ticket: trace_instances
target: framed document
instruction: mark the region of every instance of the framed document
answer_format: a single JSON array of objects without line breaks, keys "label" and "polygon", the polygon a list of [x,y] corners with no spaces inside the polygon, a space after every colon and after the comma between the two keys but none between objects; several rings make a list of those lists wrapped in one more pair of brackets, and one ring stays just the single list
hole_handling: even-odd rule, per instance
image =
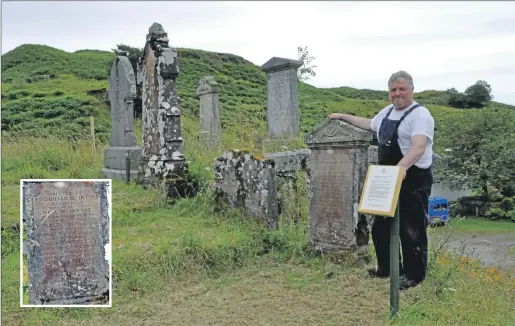
[{"label": "framed document", "polygon": [[367,173],[358,208],[358,212],[375,215],[394,217],[400,190],[402,184],[403,178],[402,168],[398,166],[370,165],[368,168]]}]

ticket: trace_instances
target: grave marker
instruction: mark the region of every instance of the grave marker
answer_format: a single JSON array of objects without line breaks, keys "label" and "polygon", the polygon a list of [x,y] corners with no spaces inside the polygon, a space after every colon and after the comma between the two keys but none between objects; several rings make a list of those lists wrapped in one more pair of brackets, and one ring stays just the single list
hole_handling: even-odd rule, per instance
[{"label": "grave marker", "polygon": [[141,149],[137,144],[136,138],[134,132],[134,100],[136,97],[136,88],[135,75],[131,64],[128,58],[124,56],[117,56],[112,65],[109,83],[109,98],[111,105],[111,117],[112,121],[110,142],[104,153],[104,167],[100,173],[106,178],[113,178],[124,182],[127,178],[126,173],[126,156],[128,155],[130,159],[132,167],[137,167],[130,170],[130,175],[131,179],[136,177],[141,158]]},{"label": "grave marker", "polygon": [[105,246],[109,243],[109,217],[108,181],[40,181],[24,180],[22,191],[22,210],[26,235],[26,248],[28,264],[29,294],[29,303],[36,305],[67,305],[107,303],[105,298],[109,295],[109,282],[111,278],[109,264],[106,258]]},{"label": "grave marker", "polygon": [[286,140],[293,138],[298,137],[300,129],[300,120],[298,98],[298,88],[297,69],[303,65],[301,61],[283,58],[273,57],[260,68],[266,72],[267,80],[267,114],[268,136],[271,140],[285,139]]},{"label": "grave marker", "polygon": [[205,76],[199,80],[197,91],[197,95],[200,99],[200,138],[201,144],[209,148],[214,148],[219,146],[222,138],[222,134],[220,112],[219,97],[220,89],[219,85],[212,76]]},{"label": "grave marker", "polygon": [[361,186],[364,181],[368,158],[368,148],[372,139],[372,133],[338,120],[326,120],[313,131],[305,136],[305,142],[311,151],[310,166],[310,182],[312,190],[309,212],[309,241],[316,250],[324,252],[346,253],[347,252],[368,254],[368,230],[365,216],[356,211],[361,191]]},{"label": "grave marker", "polygon": [[181,126],[181,113],[176,80],[179,74],[179,67],[177,49],[169,47],[167,34],[159,23],[154,23],[149,29],[141,63],[141,71],[137,74],[142,76],[142,99],[143,107],[142,118],[143,122],[142,161],[138,175],[138,182],[145,188],[164,186],[167,196],[174,198],[188,195],[188,186],[185,180],[188,168],[184,155],[184,150]]}]

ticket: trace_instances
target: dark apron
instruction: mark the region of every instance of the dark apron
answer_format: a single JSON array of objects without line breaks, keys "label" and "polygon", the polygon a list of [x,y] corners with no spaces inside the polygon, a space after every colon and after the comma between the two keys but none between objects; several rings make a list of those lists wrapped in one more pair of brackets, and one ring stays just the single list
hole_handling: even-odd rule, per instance
[{"label": "dark apron", "polygon": [[[432,167],[423,170],[414,165],[408,169],[402,185],[399,197],[400,205],[400,237],[402,250],[401,271],[409,280],[421,281],[425,278],[427,267],[427,222],[428,202],[433,180]],[[378,135],[378,165],[396,165],[404,157],[398,143],[398,129],[404,118],[420,105],[416,104],[411,108],[398,120],[392,120],[388,118],[394,107],[392,106],[381,123]],[[390,236],[389,226],[391,218],[387,217],[376,216],[372,229],[372,237],[377,256],[378,268],[382,273],[389,274],[390,264],[389,250]]]}]

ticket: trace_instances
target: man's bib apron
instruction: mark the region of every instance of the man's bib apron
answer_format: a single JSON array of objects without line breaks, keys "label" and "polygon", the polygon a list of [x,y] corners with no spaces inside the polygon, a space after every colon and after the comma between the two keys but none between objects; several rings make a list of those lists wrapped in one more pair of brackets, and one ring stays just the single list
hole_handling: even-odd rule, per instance
[{"label": "man's bib apron", "polygon": [[[432,167],[422,169],[414,165],[408,169],[402,185],[399,197],[400,203],[400,238],[402,246],[402,262],[401,271],[411,280],[420,281],[425,278],[427,266],[427,222],[428,202],[433,180]],[[394,107],[392,106],[380,125],[378,136],[378,165],[396,165],[404,158],[398,142],[398,128],[408,114],[421,105],[417,104],[411,108],[398,120],[392,120],[388,119]],[[389,238],[390,234],[389,227],[390,217],[384,217],[376,216],[372,229],[372,236],[376,252],[379,270],[389,275],[390,260],[389,255]]]}]

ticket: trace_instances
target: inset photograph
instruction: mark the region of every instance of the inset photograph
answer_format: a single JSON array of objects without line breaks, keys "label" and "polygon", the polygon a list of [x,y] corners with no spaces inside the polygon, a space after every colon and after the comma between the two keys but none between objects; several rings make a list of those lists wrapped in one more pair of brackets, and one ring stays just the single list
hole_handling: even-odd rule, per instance
[{"label": "inset photograph", "polygon": [[112,287],[111,245],[111,179],[76,180],[68,179],[31,180],[23,179],[20,183],[20,238],[21,242],[20,273],[20,295],[21,307],[45,306],[50,307],[112,307],[111,293]]}]

